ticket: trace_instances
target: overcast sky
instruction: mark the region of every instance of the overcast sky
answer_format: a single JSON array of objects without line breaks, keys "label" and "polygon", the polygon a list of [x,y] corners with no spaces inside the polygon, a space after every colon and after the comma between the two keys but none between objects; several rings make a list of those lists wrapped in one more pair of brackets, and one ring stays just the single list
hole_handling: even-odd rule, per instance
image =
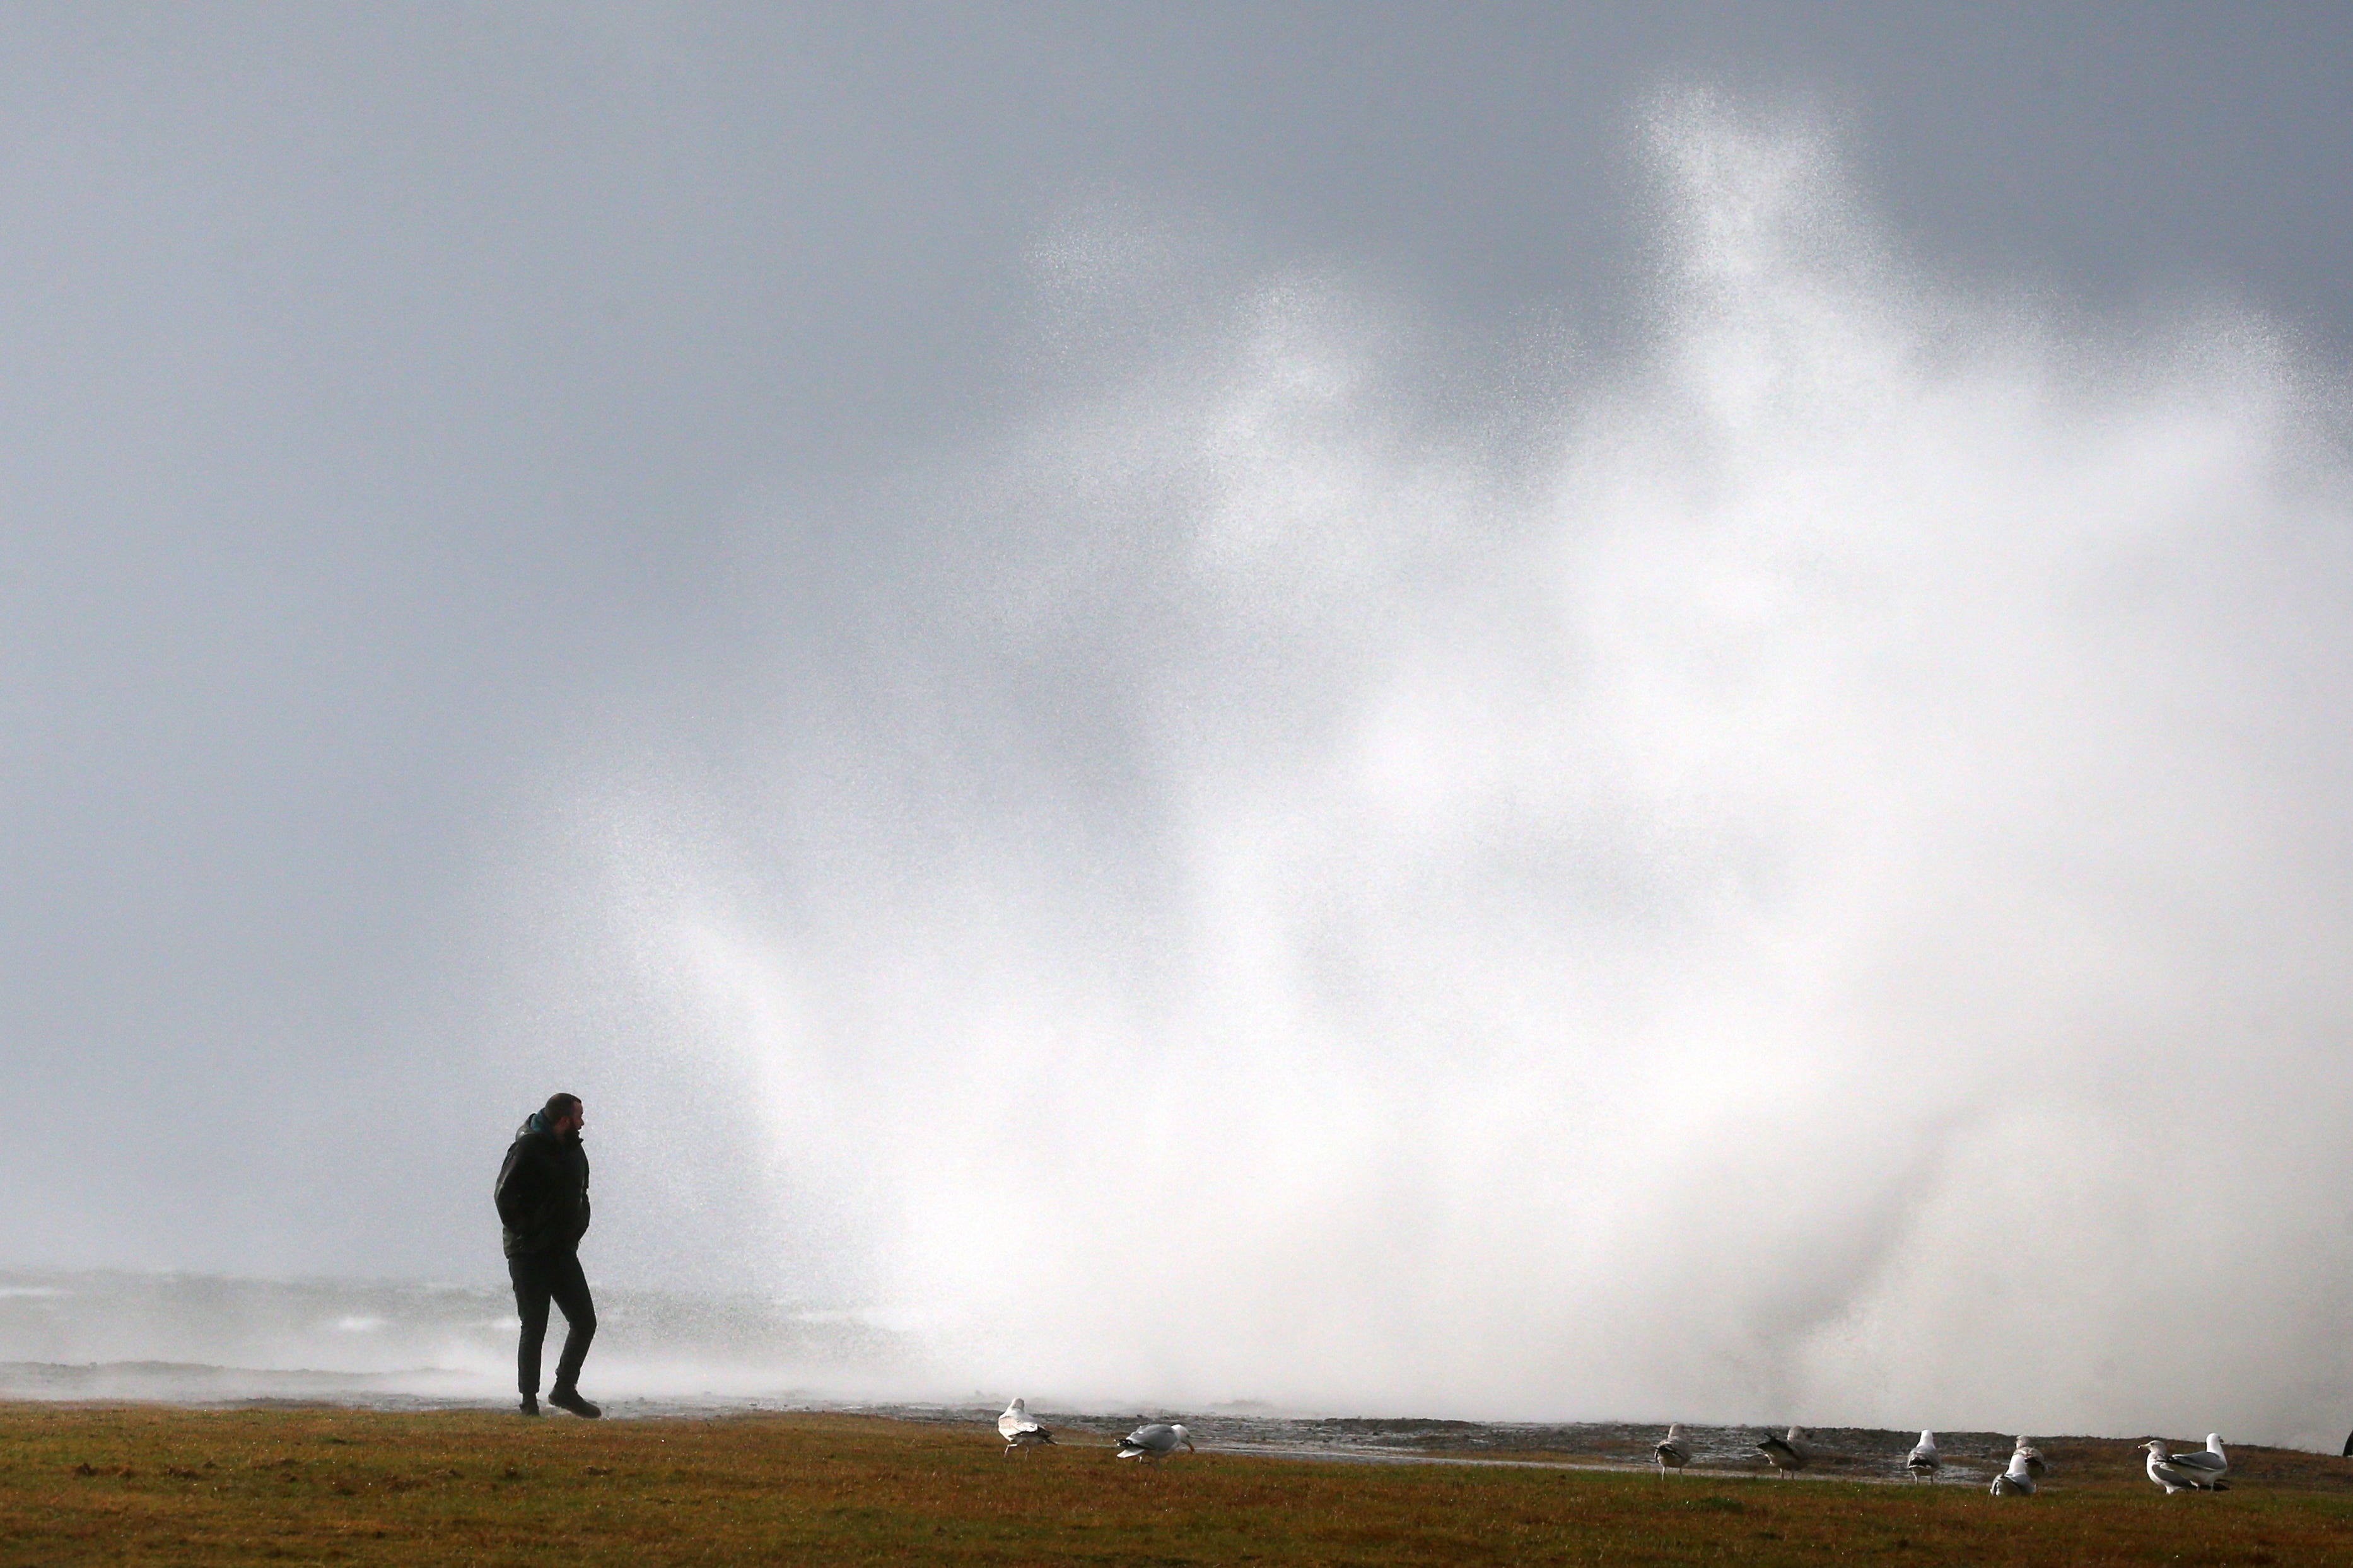
[{"label": "overcast sky", "polygon": [[[756,816],[762,728],[860,708],[889,626],[920,643],[957,602],[930,574],[975,549],[938,491],[968,464],[997,473],[1097,366],[1184,337],[1187,314],[1269,278],[1322,279],[1416,338],[1423,401],[1446,402],[1450,354],[1506,378],[1514,342],[1620,355],[1651,320],[1660,237],[1641,128],[1661,96],[1700,89],[1831,137],[1882,243],[1955,287],[2114,337],[2217,310],[2266,320],[2324,380],[2353,345],[2353,16],[2341,6],[1775,5],[16,6],[0,14],[0,1262],[496,1277],[482,1199],[507,1132],[531,1103],[626,1047],[566,1042],[636,1014],[564,991],[598,949],[600,885],[573,853],[628,780],[687,778]],[[1067,751],[1080,840],[1112,857],[1158,797],[1079,684],[1055,675],[1026,741]],[[1164,246],[1160,285],[1098,310],[1079,349],[1057,339],[1055,279],[1107,232]],[[987,792],[915,740],[895,790]],[[795,908],[824,896],[807,863],[793,877]],[[715,1236],[735,1200],[699,1192]],[[614,1129],[641,1168],[666,1156]]]}]

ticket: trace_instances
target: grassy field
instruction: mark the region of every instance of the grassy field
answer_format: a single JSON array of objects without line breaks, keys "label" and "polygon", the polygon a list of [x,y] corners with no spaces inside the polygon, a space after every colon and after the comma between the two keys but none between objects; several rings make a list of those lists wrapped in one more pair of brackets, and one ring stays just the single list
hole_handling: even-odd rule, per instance
[{"label": "grassy field", "polygon": [[2125,1443],[2049,1444],[2062,1472],[2035,1500],[1994,1500],[1978,1489],[1582,1469],[1319,1463],[1210,1454],[1180,1456],[1159,1473],[1115,1462],[1096,1437],[1008,1461],[988,1431],[830,1415],[595,1423],[479,1413],[406,1415],[316,1409],[216,1411],[0,1405],[0,1561],[10,1564],[330,1563],[418,1564],[938,1563],[1815,1563],[1832,1558],[1926,1563],[2353,1563],[2353,1494],[2343,1461],[2245,1449],[2240,1484],[2226,1495],[2165,1498],[2136,1475]]}]

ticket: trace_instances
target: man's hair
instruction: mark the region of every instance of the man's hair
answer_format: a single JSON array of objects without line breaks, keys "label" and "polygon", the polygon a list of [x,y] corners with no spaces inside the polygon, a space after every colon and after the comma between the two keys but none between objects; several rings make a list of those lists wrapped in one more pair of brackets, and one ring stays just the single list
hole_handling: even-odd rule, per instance
[{"label": "man's hair", "polygon": [[578,1096],[566,1092],[558,1092],[549,1097],[543,1110],[543,1118],[551,1126],[574,1113],[582,1103]]}]

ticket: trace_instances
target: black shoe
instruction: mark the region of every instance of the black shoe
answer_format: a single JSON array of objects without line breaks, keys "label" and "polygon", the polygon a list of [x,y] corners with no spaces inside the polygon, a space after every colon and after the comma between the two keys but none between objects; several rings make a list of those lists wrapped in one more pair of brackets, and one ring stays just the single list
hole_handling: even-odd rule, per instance
[{"label": "black shoe", "polygon": [[520,1413],[526,1417],[539,1417],[542,1413],[537,1396],[533,1394],[522,1394],[520,1405]]},{"label": "black shoe", "polygon": [[592,1419],[600,1418],[603,1413],[598,1406],[582,1397],[575,1387],[552,1389],[548,1396],[548,1403],[555,1407],[568,1411],[577,1416]]}]

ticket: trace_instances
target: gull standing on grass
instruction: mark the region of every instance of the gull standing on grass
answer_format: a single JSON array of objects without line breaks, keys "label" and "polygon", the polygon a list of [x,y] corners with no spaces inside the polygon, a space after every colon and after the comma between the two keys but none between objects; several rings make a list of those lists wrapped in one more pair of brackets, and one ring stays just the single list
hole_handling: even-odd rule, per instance
[{"label": "gull standing on grass", "polygon": [[2146,1468],[2151,1481],[2163,1487],[2168,1495],[2186,1489],[2212,1490],[2226,1489],[2227,1458],[2219,1453],[2219,1439],[2210,1438],[2210,1449],[2170,1455],[2162,1440],[2151,1440],[2144,1445],[2147,1457]]},{"label": "gull standing on grass", "polygon": [[2218,1434],[2209,1433],[2204,1449],[2173,1453],[2168,1456],[2171,1465],[2206,1489],[2227,1489],[2226,1479],[2229,1471],[2229,1460]]},{"label": "gull standing on grass", "polygon": [[1693,1446],[1685,1435],[1682,1423],[1672,1424],[1665,1437],[1654,1446],[1654,1457],[1662,1479],[1670,1468],[1679,1470],[1688,1465],[1693,1458]]},{"label": "gull standing on grass", "polygon": [[1805,1433],[1803,1428],[1792,1425],[1785,1436],[1767,1436],[1755,1446],[1765,1454],[1768,1461],[1783,1477],[1805,1468],[1810,1461],[1810,1454],[1804,1445]]},{"label": "gull standing on grass", "polygon": [[1180,1444],[1189,1451],[1198,1452],[1191,1440],[1187,1427],[1181,1424],[1149,1424],[1138,1427],[1124,1439],[1115,1455],[1118,1459],[1145,1458],[1155,1466],[1173,1452]]},{"label": "gull standing on grass", "polygon": [[1941,1465],[1940,1457],[1933,1432],[1923,1429],[1918,1442],[1910,1452],[1905,1461],[1905,1468],[1915,1480],[1933,1480]]},{"label": "gull standing on grass", "polygon": [[2023,1452],[2014,1452],[2006,1471],[1993,1479],[1989,1489],[1992,1495],[1998,1497],[2035,1495],[2036,1484]]},{"label": "gull standing on grass", "polygon": [[2050,1468],[2039,1447],[2022,1435],[2015,1440],[2014,1459],[2023,1458],[2028,1475],[2033,1479],[2040,1480],[2045,1477]]},{"label": "gull standing on grass", "polygon": [[1018,1447],[1026,1455],[1029,1448],[1039,1444],[1059,1446],[1050,1431],[1042,1426],[1028,1413],[1024,1398],[1015,1397],[997,1421],[997,1429],[1007,1444],[1006,1455],[1010,1456]]}]

